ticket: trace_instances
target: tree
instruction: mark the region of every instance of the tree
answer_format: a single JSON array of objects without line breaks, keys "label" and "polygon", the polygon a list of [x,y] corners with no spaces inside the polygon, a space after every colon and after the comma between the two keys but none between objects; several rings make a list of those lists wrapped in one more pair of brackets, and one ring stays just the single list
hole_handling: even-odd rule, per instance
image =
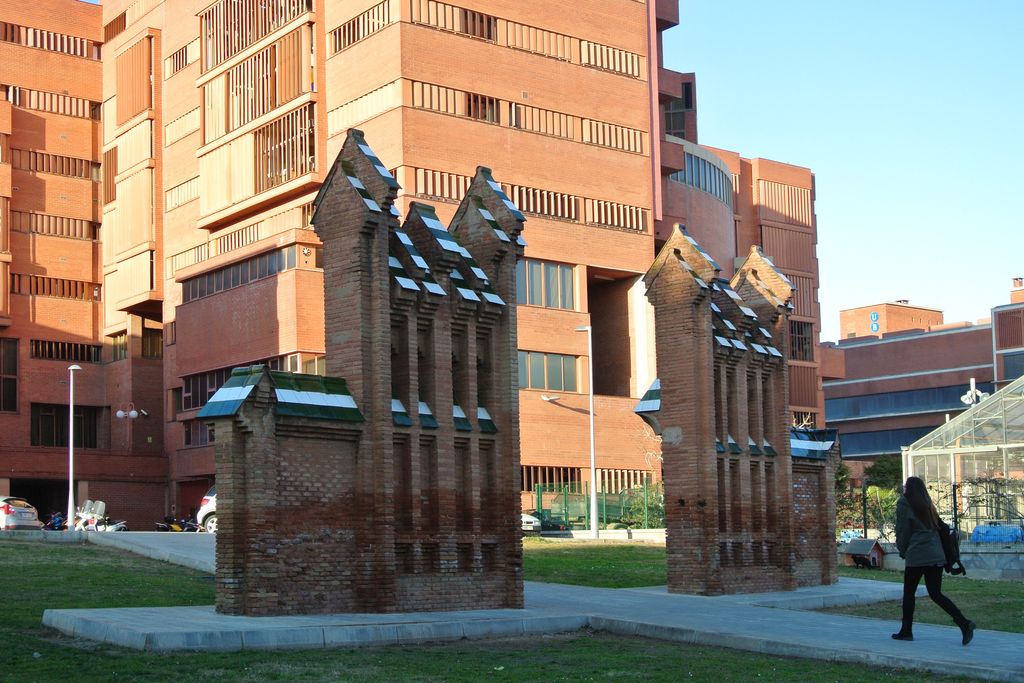
[{"label": "tree", "polygon": [[879,487],[897,490],[902,483],[902,461],[900,456],[890,454],[881,456],[873,464],[866,468],[865,475],[871,484]]},{"label": "tree", "polygon": [[840,462],[836,469],[835,476],[836,524],[836,529],[857,527],[861,525],[860,504],[860,493],[850,487],[850,473],[846,463]]},{"label": "tree", "polygon": [[892,536],[895,529],[896,505],[900,495],[896,490],[877,486],[870,486],[866,489],[868,520],[869,527],[877,529],[880,537],[885,540],[894,540]]}]

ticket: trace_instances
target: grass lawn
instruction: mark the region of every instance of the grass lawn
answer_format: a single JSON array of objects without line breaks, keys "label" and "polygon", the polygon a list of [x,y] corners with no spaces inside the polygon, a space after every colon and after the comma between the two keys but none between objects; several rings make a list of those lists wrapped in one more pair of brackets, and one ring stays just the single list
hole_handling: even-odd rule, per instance
[{"label": "grass lawn", "polygon": [[550,540],[536,537],[524,537],[524,575],[527,580],[611,588],[641,587],[662,585],[666,584],[665,547],[654,544],[629,542],[624,543]]},{"label": "grass lawn", "polygon": [[[1013,581],[980,580],[944,574],[942,587],[943,591],[961,610],[968,618],[976,622],[979,628],[991,630],[1024,633],[1024,583]],[[885,619],[899,619],[901,610],[900,601],[894,601],[865,605],[823,609],[830,613]],[[951,619],[927,597],[917,597],[914,618],[916,623],[951,625]],[[902,583],[904,573],[895,571],[857,569],[840,566],[840,576],[889,581]]]},{"label": "grass lawn", "polygon": [[[674,681],[680,680],[747,681],[759,678],[774,681],[919,681],[921,674],[788,658],[584,632],[493,641],[463,641],[453,644],[341,650],[158,654],[143,653],[66,637],[41,627],[41,615],[45,608],[126,607],[209,604],[214,600],[211,576],[100,546],[44,544],[0,539],[0,575],[4,576],[4,597],[0,632],[0,681],[198,681],[209,683],[224,681],[391,681],[542,681],[617,680]],[[548,557],[545,543],[528,542],[528,556]],[[595,561],[589,549],[581,549],[576,571]],[[627,554],[629,562],[642,565],[653,558],[646,554],[638,559]],[[929,677],[939,682],[962,679]],[[644,577],[650,576],[646,571],[628,573]],[[641,546],[643,552],[655,551],[655,547]],[[564,554],[559,561],[569,564]]]}]

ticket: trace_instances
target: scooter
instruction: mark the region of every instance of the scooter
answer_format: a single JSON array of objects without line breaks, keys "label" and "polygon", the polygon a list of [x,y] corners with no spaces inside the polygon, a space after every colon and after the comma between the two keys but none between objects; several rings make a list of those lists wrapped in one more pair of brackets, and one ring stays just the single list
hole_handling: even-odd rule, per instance
[{"label": "scooter", "polygon": [[95,531],[129,531],[125,520],[113,522],[110,517],[105,515],[105,504],[102,500],[94,502],[89,499],[84,506],[76,511],[74,528],[78,530]]},{"label": "scooter", "polygon": [[52,531],[62,531],[68,529],[62,512],[53,512],[49,517],[43,526],[43,530]]}]

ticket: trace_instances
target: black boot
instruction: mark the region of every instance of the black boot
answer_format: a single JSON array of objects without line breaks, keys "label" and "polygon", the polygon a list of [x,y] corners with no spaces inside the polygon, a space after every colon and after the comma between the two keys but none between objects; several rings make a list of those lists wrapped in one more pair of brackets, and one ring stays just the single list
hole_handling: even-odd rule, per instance
[{"label": "black boot", "polygon": [[906,631],[902,630],[891,635],[892,639],[896,640],[905,641],[913,641],[914,639],[911,631]]},{"label": "black boot", "polygon": [[966,646],[972,641],[976,627],[975,622],[967,620],[960,627],[962,634],[962,645]]}]

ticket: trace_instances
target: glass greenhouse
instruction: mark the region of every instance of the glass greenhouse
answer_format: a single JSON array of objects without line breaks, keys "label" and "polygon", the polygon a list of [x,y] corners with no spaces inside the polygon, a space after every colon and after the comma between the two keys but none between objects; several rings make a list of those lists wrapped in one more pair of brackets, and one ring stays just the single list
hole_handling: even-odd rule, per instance
[{"label": "glass greenhouse", "polygon": [[903,449],[903,476],[919,476],[926,482],[940,514],[959,523],[960,528],[975,537],[984,535],[973,531],[978,527],[1011,527],[1024,528],[1024,377],[1020,377],[950,421]]}]

